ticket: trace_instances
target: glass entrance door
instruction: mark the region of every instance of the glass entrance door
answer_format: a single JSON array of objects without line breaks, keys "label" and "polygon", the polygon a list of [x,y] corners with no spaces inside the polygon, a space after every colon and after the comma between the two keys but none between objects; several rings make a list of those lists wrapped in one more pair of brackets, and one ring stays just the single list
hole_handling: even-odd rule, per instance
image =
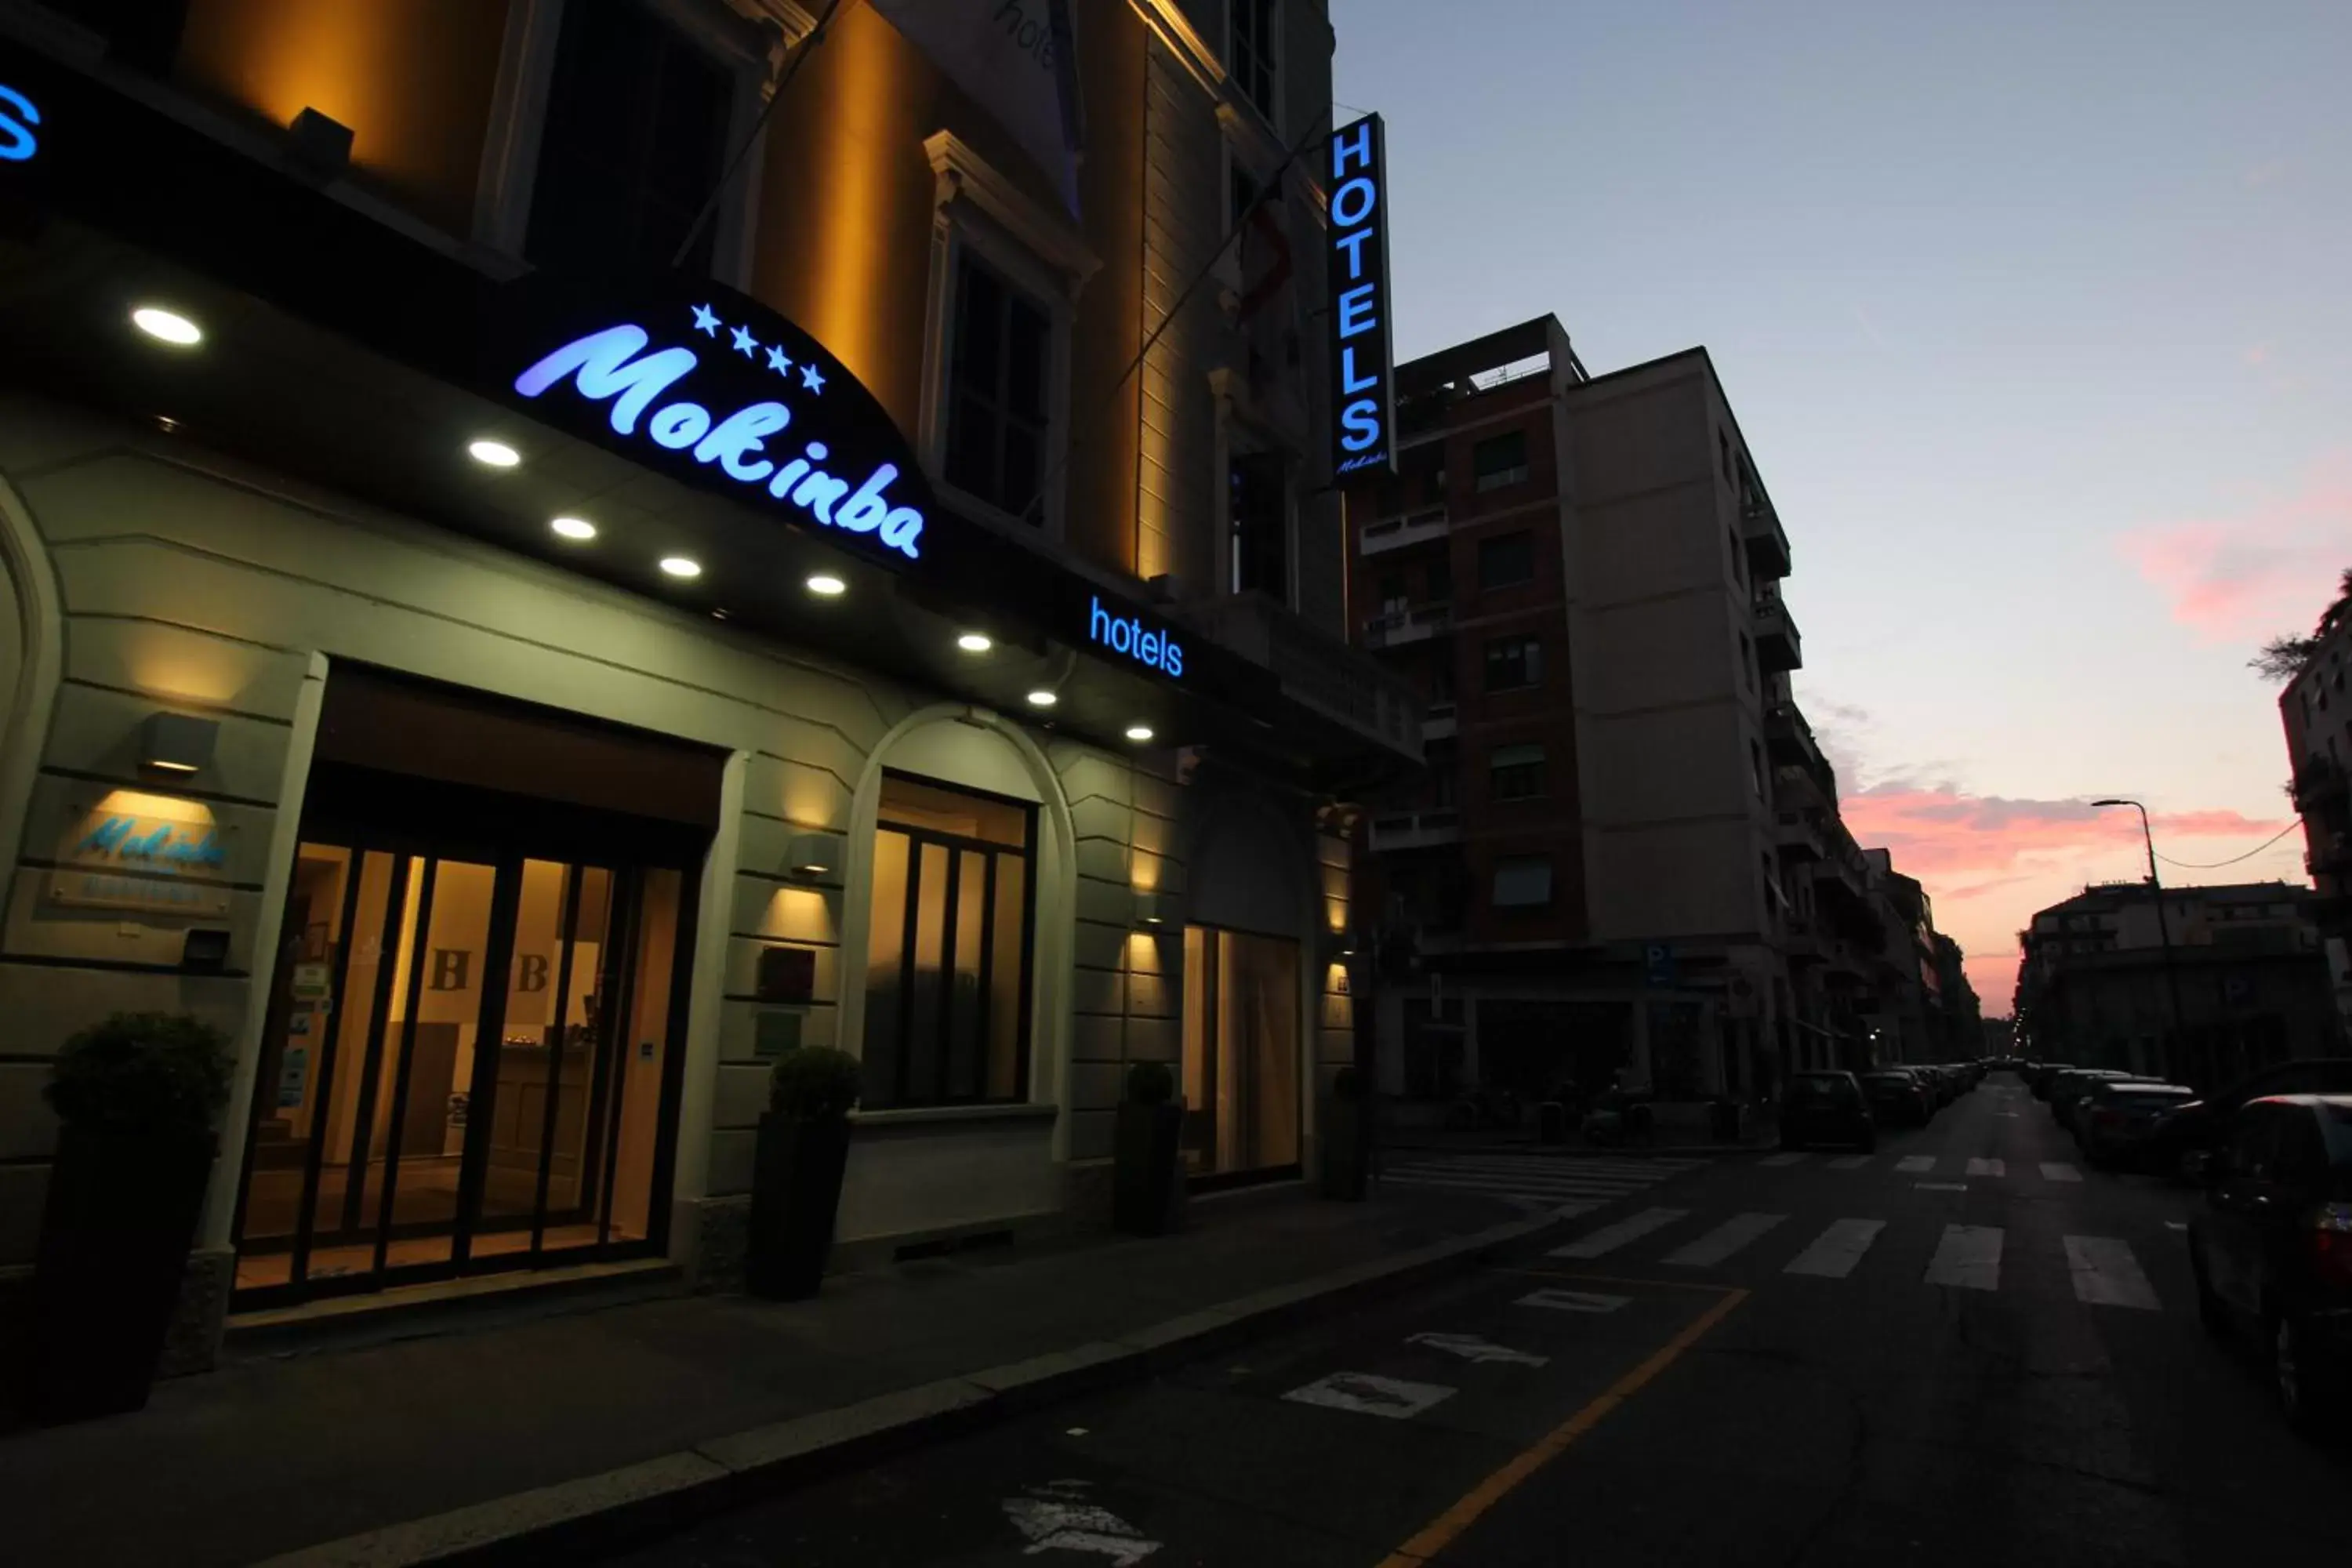
[{"label": "glass entrance door", "polygon": [[1188,1170],[1196,1179],[1284,1172],[1298,1166],[1300,1122],[1299,949],[1295,942],[1201,926],[1186,927],[1181,1086],[1186,1108],[1182,1144]]},{"label": "glass entrance door", "polygon": [[671,1053],[667,1038],[684,879],[677,870],[520,859],[499,864],[342,844],[305,842],[299,848],[255,1100],[238,1226],[237,1290],[241,1305],[649,1244]]}]

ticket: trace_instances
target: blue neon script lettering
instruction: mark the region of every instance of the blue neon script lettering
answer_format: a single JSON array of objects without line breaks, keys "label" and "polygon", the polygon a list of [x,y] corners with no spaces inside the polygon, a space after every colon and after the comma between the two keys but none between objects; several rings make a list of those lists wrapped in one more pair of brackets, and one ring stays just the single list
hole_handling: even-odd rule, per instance
[{"label": "blue neon script lettering", "polygon": [[[1368,118],[1335,134],[1331,142],[1329,214],[1333,230],[1332,247],[1339,258],[1346,284],[1334,300],[1341,394],[1347,400],[1339,409],[1339,447],[1348,455],[1338,466],[1342,472],[1381,461],[1384,433],[1381,402],[1373,396],[1386,372],[1381,348],[1381,279],[1368,278],[1365,247],[1376,239],[1380,192],[1373,177],[1372,121]],[[1352,342],[1370,335],[1370,343]]]},{"label": "blue neon script lettering", "polygon": [[806,510],[825,525],[878,536],[882,544],[918,560],[924,518],[915,508],[892,505],[886,492],[900,473],[894,464],[882,463],[857,487],[818,468],[830,453],[823,440],[810,440],[802,455],[781,464],[764,455],[766,439],[792,424],[793,411],[781,402],[758,401],[716,420],[710,409],[681,397],[646,413],[689,374],[700,362],[693,350],[675,346],[646,354],[650,333],[625,322],[581,338],[552,352],[520,375],[513,385],[520,395],[533,399],[562,381],[572,380],[583,397],[592,403],[612,400],[608,421],[618,435],[635,436],[642,418],[646,437],[667,449],[684,453],[746,485],[763,485],[771,497]]},{"label": "blue neon script lettering", "polygon": [[225,854],[215,831],[206,831],[200,838],[177,829],[170,823],[160,824],[141,834],[136,817],[117,815],[106,817],[87,832],[72,851],[78,855],[110,855],[121,859],[146,860],[173,868],[187,866],[217,867],[224,863]]},{"label": "blue neon script lettering", "polygon": [[33,129],[41,123],[41,115],[36,105],[19,90],[0,84],[0,162],[27,162],[37,153],[39,144]]},{"label": "blue neon script lettering", "polygon": [[1147,629],[1139,618],[1118,616],[1105,609],[1097,597],[1091,599],[1088,629],[1090,640],[1162,671],[1171,678],[1181,678],[1183,671],[1183,649],[1166,631]]}]

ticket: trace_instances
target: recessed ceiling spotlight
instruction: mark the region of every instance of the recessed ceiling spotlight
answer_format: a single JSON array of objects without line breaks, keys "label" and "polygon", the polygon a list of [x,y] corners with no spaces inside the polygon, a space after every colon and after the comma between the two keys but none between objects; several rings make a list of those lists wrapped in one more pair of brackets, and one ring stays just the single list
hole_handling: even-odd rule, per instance
[{"label": "recessed ceiling spotlight", "polygon": [[1037,689],[1027,693],[1026,700],[1030,705],[1041,708],[1048,708],[1054,706],[1058,700],[1057,693],[1050,689]]},{"label": "recessed ceiling spotlight", "polygon": [[1154,737],[1155,731],[1148,725],[1139,723],[1129,726],[1124,732],[1127,740],[1139,743],[1150,742]]},{"label": "recessed ceiling spotlight", "polygon": [[967,632],[957,637],[957,646],[963,651],[975,654],[988,652],[992,647],[992,639],[984,634],[974,632]]},{"label": "recessed ceiling spotlight", "polygon": [[804,584],[808,591],[821,596],[837,596],[846,592],[846,584],[841,577],[828,574],[817,574],[807,578]]},{"label": "recessed ceiling spotlight", "polygon": [[203,341],[203,331],[193,321],[173,311],[158,307],[149,306],[137,309],[131,314],[131,321],[140,330],[156,340],[177,346],[192,346]]},{"label": "recessed ceiling spotlight", "polygon": [[551,528],[558,535],[567,540],[584,541],[595,538],[598,531],[592,522],[576,517],[563,516],[551,520]]},{"label": "recessed ceiling spotlight", "polygon": [[660,570],[671,576],[682,579],[690,579],[700,576],[702,569],[699,563],[691,558],[678,555],[663,557],[659,563]]},{"label": "recessed ceiling spotlight", "polygon": [[467,451],[474,459],[487,466],[502,468],[517,466],[521,460],[520,454],[513,447],[502,442],[490,439],[478,439],[469,444]]}]

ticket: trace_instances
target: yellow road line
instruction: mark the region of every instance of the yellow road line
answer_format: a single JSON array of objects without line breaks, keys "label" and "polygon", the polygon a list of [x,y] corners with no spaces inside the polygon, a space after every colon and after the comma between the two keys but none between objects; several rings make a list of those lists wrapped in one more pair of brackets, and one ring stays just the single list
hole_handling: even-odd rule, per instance
[{"label": "yellow road line", "polygon": [[1750,1293],[1736,1288],[1640,1364],[1542,1438],[1493,1472],[1445,1511],[1381,1562],[1380,1568],[1412,1568],[1430,1561],[1519,1485],[1573,1444],[1647,1384],[1719,1323]]}]

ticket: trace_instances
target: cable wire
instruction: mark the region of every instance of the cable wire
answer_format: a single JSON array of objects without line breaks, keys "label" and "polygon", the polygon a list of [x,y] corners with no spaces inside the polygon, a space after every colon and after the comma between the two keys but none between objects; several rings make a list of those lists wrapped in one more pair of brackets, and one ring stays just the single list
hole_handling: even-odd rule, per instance
[{"label": "cable wire", "polygon": [[2220,868],[2237,864],[2260,854],[2303,825],[2298,818],[2291,822],[2262,845],[2240,856],[2214,863],[2199,863],[2182,862],[2159,853],[2155,856],[2157,859],[2179,868],[2206,869]]}]

